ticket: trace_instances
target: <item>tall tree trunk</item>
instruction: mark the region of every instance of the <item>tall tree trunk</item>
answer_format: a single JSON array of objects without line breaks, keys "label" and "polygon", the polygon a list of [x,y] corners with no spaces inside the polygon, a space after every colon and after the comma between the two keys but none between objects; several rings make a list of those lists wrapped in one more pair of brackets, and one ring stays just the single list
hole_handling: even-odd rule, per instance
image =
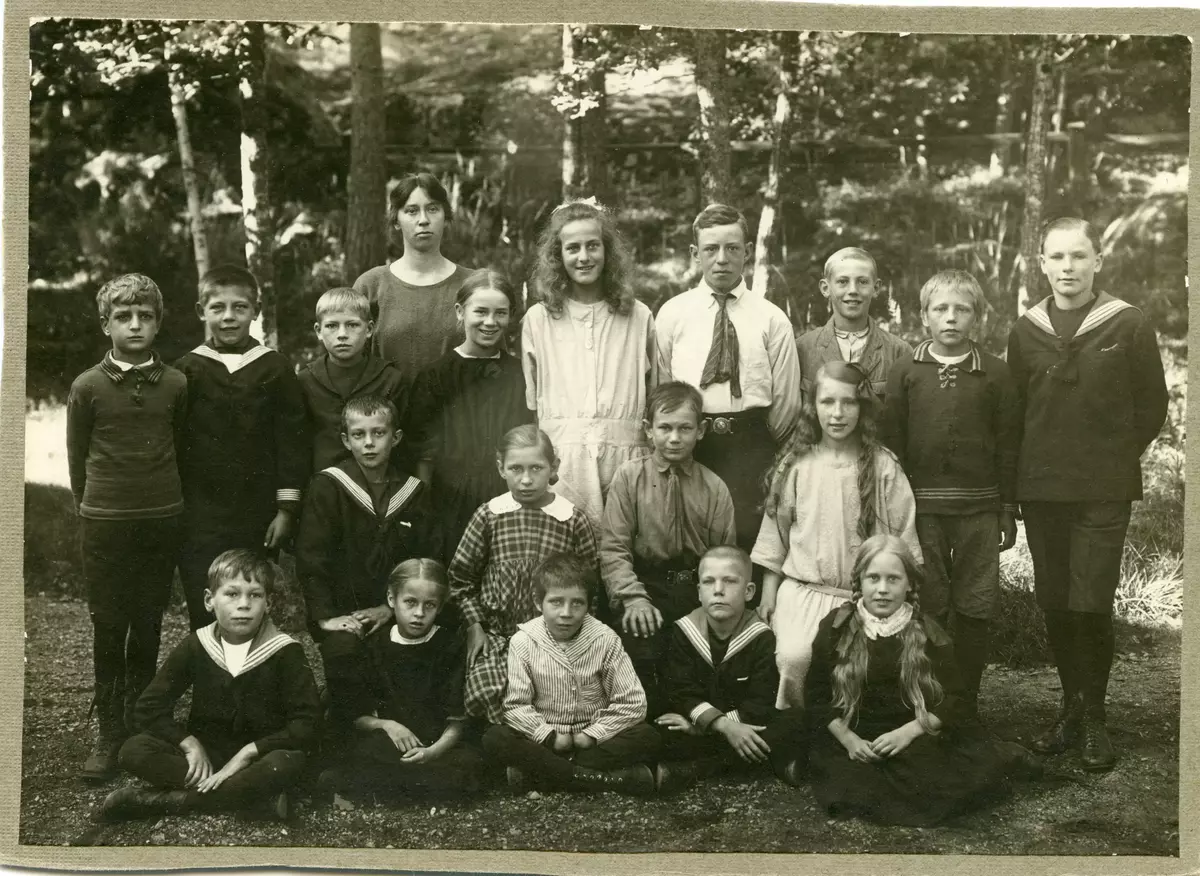
[{"label": "tall tree trunk", "polygon": [[793,114],[792,99],[798,70],[800,35],[797,31],[783,31],[777,33],[779,77],[775,112],[773,122],[773,138],[766,184],[763,194],[763,205],[757,232],[754,269],[751,288],[764,297],[768,290],[771,256],[777,234],[777,218],[791,132]]},{"label": "tall tree trunk", "polygon": [[[564,115],[564,123],[561,171],[563,200],[568,201],[580,196],[583,173],[583,128],[582,121],[571,107]],[[582,90],[576,76],[576,68],[580,62],[578,38],[572,24],[563,24],[562,29],[562,64],[561,73],[565,87],[569,90],[569,96],[577,102],[580,98]]]},{"label": "tall tree trunk", "polygon": [[1053,82],[1053,62],[1054,36],[1044,36],[1039,39],[1034,57],[1034,82],[1026,141],[1025,160],[1026,194],[1021,239],[1022,272],[1017,304],[1018,317],[1037,301],[1038,277],[1040,273],[1038,258],[1046,185],[1047,118]]},{"label": "tall tree trunk", "polygon": [[351,92],[352,99],[350,168],[348,182],[345,281],[350,283],[368,269],[384,263],[386,256],[385,221],[386,210],[385,117],[380,26],[373,23],[353,23],[350,32]]},{"label": "tall tree trunk", "polygon": [[607,155],[607,98],[604,68],[596,64],[588,49],[587,26],[565,24],[562,33],[562,58],[561,83],[567,99],[564,117],[562,168],[563,200],[594,196],[603,203],[609,203]]},{"label": "tall tree trunk", "polygon": [[[994,133],[998,135],[1008,134],[1012,128],[1013,102],[1011,71],[1012,40],[1006,34],[996,37],[999,43],[1001,63],[998,80],[999,91],[996,98],[996,112],[994,124]],[[991,157],[991,170],[996,175],[1001,175],[1012,163],[1012,142],[997,140],[994,144]]]},{"label": "tall tree trunk", "polygon": [[261,309],[252,329],[265,345],[278,348],[278,338],[273,258],[274,227],[269,191],[269,165],[267,153],[266,51],[264,26],[262,22],[248,22],[243,27],[242,39],[239,45],[239,88],[241,119],[241,189],[247,266],[259,282],[261,293]]},{"label": "tall tree trunk", "polygon": [[181,164],[181,173],[187,201],[189,223],[192,239],[198,280],[208,272],[210,263],[207,236],[201,205],[201,199],[189,129],[185,90],[179,74],[173,70],[168,70],[168,79],[172,113],[175,125]]},{"label": "tall tree trunk", "polygon": [[726,59],[727,33],[722,30],[697,29],[695,33],[694,56],[696,88],[700,106],[701,162],[701,194],[705,203],[727,203],[732,195],[731,172],[730,117],[726,76]]}]

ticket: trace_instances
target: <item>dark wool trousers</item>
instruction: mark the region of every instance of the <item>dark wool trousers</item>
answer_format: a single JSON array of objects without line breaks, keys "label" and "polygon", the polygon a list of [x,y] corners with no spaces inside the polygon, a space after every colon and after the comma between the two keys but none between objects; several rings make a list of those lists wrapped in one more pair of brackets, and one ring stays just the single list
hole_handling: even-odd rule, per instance
[{"label": "dark wool trousers", "polygon": [[[697,761],[704,772],[733,767],[749,768],[753,765],[742,759],[721,734],[712,732],[699,735],[691,735],[669,729],[659,729],[663,741],[659,759],[665,761]],[[768,760],[773,770],[779,775],[790,761],[805,757],[807,727],[804,722],[804,710],[799,706],[779,712],[758,734],[770,748]]]},{"label": "dark wool trousers", "polygon": [[569,753],[566,757],[554,752],[549,743],[539,744],[518,731],[505,725],[493,725],[483,736],[484,752],[502,764],[520,769],[535,783],[541,782],[553,786],[564,785],[572,780],[575,767],[605,771],[654,762],[660,745],[659,735],[651,725],[643,723],[622,731],[613,737],[590,748]]},{"label": "dark wool trousers", "polygon": [[478,750],[461,742],[434,760],[415,764],[407,762],[385,731],[380,729],[358,734],[352,753],[342,768],[348,790],[427,799],[453,799],[471,796],[478,791],[485,762]]},{"label": "dark wool trousers", "polygon": [[[223,811],[241,809],[266,800],[296,783],[307,758],[301,750],[274,750],[260,757],[244,769],[232,776],[215,789],[206,793],[193,792],[193,804],[200,808],[215,811]],[[187,760],[180,748],[148,733],[141,733],[129,738],[120,750],[119,761],[122,768],[157,787],[183,789],[188,767]],[[215,772],[238,751],[215,743],[204,742]]]}]

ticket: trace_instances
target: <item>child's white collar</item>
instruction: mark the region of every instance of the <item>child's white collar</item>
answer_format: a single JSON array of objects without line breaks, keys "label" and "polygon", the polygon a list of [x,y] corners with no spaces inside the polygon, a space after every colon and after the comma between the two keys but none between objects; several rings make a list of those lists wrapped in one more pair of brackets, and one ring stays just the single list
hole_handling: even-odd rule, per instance
[{"label": "child's white collar", "polygon": [[[570,501],[558,494],[553,494],[554,498],[550,503],[538,509],[553,518],[565,523],[571,519],[575,507]],[[500,515],[521,510],[525,507],[513,497],[511,493],[505,493],[490,500],[487,504],[493,514]]]},{"label": "child's white collar", "polygon": [[913,616],[912,604],[906,601],[889,617],[882,619],[868,612],[861,598],[856,603],[857,613],[863,629],[868,638],[872,640],[882,637],[889,637],[899,632],[906,626]]},{"label": "child's white collar", "polygon": [[429,630],[424,636],[415,639],[406,637],[399,631],[398,625],[393,625],[390,630],[390,641],[397,644],[406,645],[418,645],[428,642],[440,628],[437,624],[433,624]]}]

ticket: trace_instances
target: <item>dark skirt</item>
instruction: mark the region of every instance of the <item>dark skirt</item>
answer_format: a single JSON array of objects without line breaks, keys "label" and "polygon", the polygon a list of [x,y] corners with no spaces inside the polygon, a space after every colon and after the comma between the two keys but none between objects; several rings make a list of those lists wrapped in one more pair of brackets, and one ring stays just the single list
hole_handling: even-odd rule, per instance
[{"label": "dark skirt", "polygon": [[433,544],[439,545],[434,558],[439,559],[448,569],[472,515],[479,507],[507,490],[506,482],[499,476],[494,461],[488,459],[484,465],[477,460],[447,460],[439,462],[432,479],[432,492],[434,507],[436,537]]},{"label": "dark skirt", "polygon": [[[896,756],[874,764],[851,761],[844,747],[824,728],[818,728],[810,748],[810,769],[815,797],[831,816],[859,816],[875,822],[916,827],[930,826],[999,799],[1009,792],[1008,778],[1019,762],[1014,749],[986,735],[981,729],[965,728],[953,736],[948,731],[938,736],[922,735]],[[867,741],[895,727],[858,726],[855,731]]]}]

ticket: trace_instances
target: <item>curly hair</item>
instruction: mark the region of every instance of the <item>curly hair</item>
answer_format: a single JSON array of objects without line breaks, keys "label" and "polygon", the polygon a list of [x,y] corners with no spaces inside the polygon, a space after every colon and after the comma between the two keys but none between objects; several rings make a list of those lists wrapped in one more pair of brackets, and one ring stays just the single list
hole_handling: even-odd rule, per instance
[{"label": "curly hair", "polygon": [[139,273],[131,273],[118,276],[106,282],[96,295],[96,303],[100,317],[106,319],[111,316],[113,307],[120,305],[125,306],[148,305],[153,309],[157,318],[162,319],[164,307],[162,294],[158,286],[151,278]]},{"label": "curly hair", "polygon": [[914,710],[917,720],[928,734],[937,735],[931,724],[928,705],[940,703],[945,692],[934,674],[926,649],[928,638],[924,623],[919,613],[919,592],[924,580],[923,570],[904,541],[894,535],[880,534],[867,539],[860,547],[856,555],[852,575],[855,611],[850,615],[836,646],[837,659],[832,674],[835,708],[840,710],[847,724],[853,724],[859,707],[869,664],[867,639],[857,612],[857,603],[862,598],[861,581],[873,560],[881,554],[888,553],[895,555],[903,564],[910,586],[909,600],[914,606],[914,618],[898,633],[901,642],[900,681],[903,700]]},{"label": "curly hair", "polygon": [[555,208],[548,224],[539,238],[536,255],[535,284],[541,295],[542,304],[551,315],[557,317],[561,315],[569,286],[569,279],[562,258],[561,234],[564,227],[572,221],[591,220],[598,224],[604,249],[604,263],[599,281],[603,291],[602,297],[614,312],[625,315],[631,312],[635,297],[631,282],[632,262],[628,248],[618,231],[615,220],[610,211],[600,205],[582,201],[572,201]]},{"label": "curly hair", "polygon": [[860,441],[857,478],[860,501],[857,534],[864,540],[870,538],[875,529],[877,520],[877,455],[885,451],[877,438],[877,405],[865,373],[856,364],[836,361],[823,364],[815,376],[812,392],[805,397],[798,423],[789,439],[780,449],[773,464],[764,477],[763,487],[766,495],[763,510],[774,517],[782,505],[789,502],[783,494],[788,474],[799,459],[809,453],[820,442],[822,433],[814,402],[822,380],[835,380],[855,387],[859,408],[858,422],[855,431]]}]

